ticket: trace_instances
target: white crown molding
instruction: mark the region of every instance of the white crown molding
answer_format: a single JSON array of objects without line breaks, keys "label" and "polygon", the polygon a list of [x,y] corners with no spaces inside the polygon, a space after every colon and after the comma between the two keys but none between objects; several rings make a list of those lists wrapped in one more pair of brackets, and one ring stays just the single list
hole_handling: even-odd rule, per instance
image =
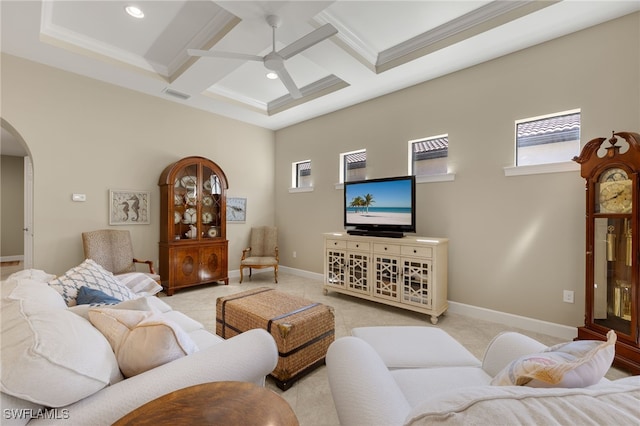
[{"label": "white crown molding", "polygon": [[415,51],[429,46],[438,42],[484,23],[492,19],[500,16],[534,2],[534,0],[519,0],[515,1],[493,1],[479,8],[437,27],[381,52],[378,56],[376,63],[377,68],[398,59]]},{"label": "white crown molding", "polygon": [[73,51],[75,47],[91,53],[93,57],[100,56],[121,62],[142,70],[160,75],[166,78],[169,78],[168,68],[162,65],[145,59],[121,49],[109,45],[54,24],[52,19],[53,15],[53,1],[43,1],[42,6],[41,25],[40,32],[42,41],[48,41],[52,44],[67,48]]},{"label": "white crown molding", "polygon": [[242,95],[234,91],[229,90],[223,87],[215,85],[206,90],[203,94],[213,94],[228,100],[231,100],[238,103],[264,113],[266,114],[268,110],[268,104],[262,101]]},{"label": "white crown molding", "polygon": [[74,50],[73,47],[88,51],[94,56],[99,56],[118,61],[145,71],[157,74],[168,80],[175,73],[191,58],[187,53],[187,48],[192,47],[200,48],[226,35],[239,21],[237,17],[223,9],[219,10],[211,21],[189,41],[169,63],[164,65],[97,40],[60,26],[53,23],[53,13],[54,1],[42,1],[41,26],[40,32],[44,41],[49,41],[54,44]]},{"label": "white crown molding", "polygon": [[359,37],[351,31],[349,27],[333,14],[330,13],[325,10],[317,15],[314,19],[322,25],[329,23],[333,25],[338,31],[337,37],[351,49],[361,56],[362,59],[369,63],[371,68],[375,66],[379,53],[366,43]]},{"label": "white crown molding", "polygon": [[223,37],[236,25],[240,22],[239,18],[223,9],[220,9],[210,21],[190,40],[182,47],[177,55],[169,62],[168,66],[169,75],[173,75],[191,58],[187,53],[187,48],[207,49],[216,42]]},{"label": "white crown molding", "polygon": [[335,75],[332,74],[299,89],[303,95],[301,99],[294,99],[288,94],[269,102],[267,108],[269,115],[272,115],[292,107],[312,100],[316,98],[349,86],[349,84]]}]

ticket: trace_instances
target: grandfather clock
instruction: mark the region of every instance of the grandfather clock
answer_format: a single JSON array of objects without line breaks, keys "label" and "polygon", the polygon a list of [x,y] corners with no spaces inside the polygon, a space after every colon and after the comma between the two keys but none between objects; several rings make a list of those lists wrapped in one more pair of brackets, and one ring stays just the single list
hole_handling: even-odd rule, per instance
[{"label": "grandfather clock", "polygon": [[639,177],[640,165],[640,134],[628,132],[617,132],[609,139],[596,137],[585,145],[579,157],[572,159],[581,165],[581,176],[586,179],[586,284],[585,325],[578,328],[578,339],[606,340],[606,333],[613,328],[617,335],[615,364],[636,374],[640,374],[640,307],[640,189]]}]

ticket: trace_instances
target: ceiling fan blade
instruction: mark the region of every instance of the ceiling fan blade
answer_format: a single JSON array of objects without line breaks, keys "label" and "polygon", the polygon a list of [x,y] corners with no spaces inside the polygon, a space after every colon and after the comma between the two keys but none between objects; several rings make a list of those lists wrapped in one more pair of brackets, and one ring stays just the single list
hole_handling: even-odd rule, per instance
[{"label": "ceiling fan blade", "polygon": [[296,41],[281,49],[278,53],[283,59],[287,59],[299,53],[324,40],[336,34],[339,31],[332,25],[328,23],[304,36]]},{"label": "ceiling fan blade", "polygon": [[255,55],[231,52],[213,51],[193,49],[188,49],[187,52],[190,56],[211,57],[233,59],[248,60],[259,61],[263,61],[263,57]]},{"label": "ceiling fan blade", "polygon": [[276,71],[278,76],[294,99],[298,99],[302,97],[302,94],[286,69],[283,67]]}]

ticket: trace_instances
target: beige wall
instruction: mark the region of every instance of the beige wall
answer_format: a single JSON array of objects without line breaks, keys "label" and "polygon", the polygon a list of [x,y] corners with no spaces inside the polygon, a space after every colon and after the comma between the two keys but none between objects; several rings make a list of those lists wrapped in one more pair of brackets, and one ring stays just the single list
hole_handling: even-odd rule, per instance
[{"label": "beige wall", "polygon": [[22,256],[24,253],[24,239],[23,235],[24,211],[24,188],[23,184],[24,178],[24,157],[10,156],[0,156],[1,161],[0,168],[1,196],[0,229],[1,239],[0,256],[4,258],[9,257]]},{"label": "beige wall", "polygon": [[[640,14],[635,14],[556,40],[276,132],[276,200],[282,264],[319,273],[323,271],[322,233],[342,229],[342,190],[336,190],[340,153],[366,147],[368,178],[407,174],[407,140],[449,133],[449,169],[457,175],[454,182],[418,184],[418,235],[450,238],[449,261],[449,300],[571,326],[582,325],[584,312],[584,183],[578,172],[572,172],[505,177],[503,167],[514,165],[514,120],[577,108],[582,110],[582,142],[618,131],[640,131]],[[314,192],[289,193],[291,162],[311,159]],[[575,305],[561,302],[564,289],[575,291]]]},{"label": "beige wall", "polygon": [[[151,225],[130,226],[138,256],[157,260],[158,222],[158,176],[167,164],[188,155],[201,155],[216,161],[225,171],[230,183],[229,195],[248,197],[248,223],[228,225],[231,270],[237,269],[240,250],[247,242],[250,226],[273,223],[280,227],[281,265],[322,273],[322,233],[342,229],[342,190],[336,190],[339,152],[367,148],[369,178],[406,174],[407,140],[448,132],[450,164],[456,181],[418,184],[418,234],[450,238],[449,300],[568,325],[579,325],[583,322],[584,238],[584,185],[577,172],[505,178],[502,167],[513,165],[513,120],[574,108],[582,108],[582,142],[618,130],[640,131],[640,14],[636,14],[276,132],[276,133],[5,55],[2,56],[2,116],[27,143],[34,163],[34,267],[59,274],[82,260],[81,231],[108,227],[108,189],[149,189],[152,193]],[[292,162],[312,159],[314,192],[289,194]],[[563,289],[576,291],[576,304],[561,303]],[[86,193],[86,203],[72,203],[71,193]]]},{"label": "beige wall", "polygon": [[[248,242],[249,229],[252,224],[274,224],[274,132],[156,98],[6,55],[2,55],[2,118],[14,128],[26,142],[32,156],[34,171],[34,267],[58,274],[81,262],[83,258],[81,232],[108,227],[108,189],[151,190],[151,224],[114,228],[131,230],[137,257],[158,261],[159,202],[158,177],[167,165],[185,156],[200,155],[215,161],[225,172],[229,182],[229,195],[247,197],[247,223],[228,225],[229,253],[229,269],[237,269],[242,249]],[[87,202],[71,202],[72,193],[86,193]]]}]

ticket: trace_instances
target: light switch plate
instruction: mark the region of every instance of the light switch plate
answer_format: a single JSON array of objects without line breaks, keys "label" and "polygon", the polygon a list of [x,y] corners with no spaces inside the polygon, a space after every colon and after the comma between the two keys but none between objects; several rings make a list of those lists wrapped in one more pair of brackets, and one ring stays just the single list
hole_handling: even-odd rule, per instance
[{"label": "light switch plate", "polygon": [[72,200],[76,202],[82,202],[86,201],[86,194],[72,194]]}]

